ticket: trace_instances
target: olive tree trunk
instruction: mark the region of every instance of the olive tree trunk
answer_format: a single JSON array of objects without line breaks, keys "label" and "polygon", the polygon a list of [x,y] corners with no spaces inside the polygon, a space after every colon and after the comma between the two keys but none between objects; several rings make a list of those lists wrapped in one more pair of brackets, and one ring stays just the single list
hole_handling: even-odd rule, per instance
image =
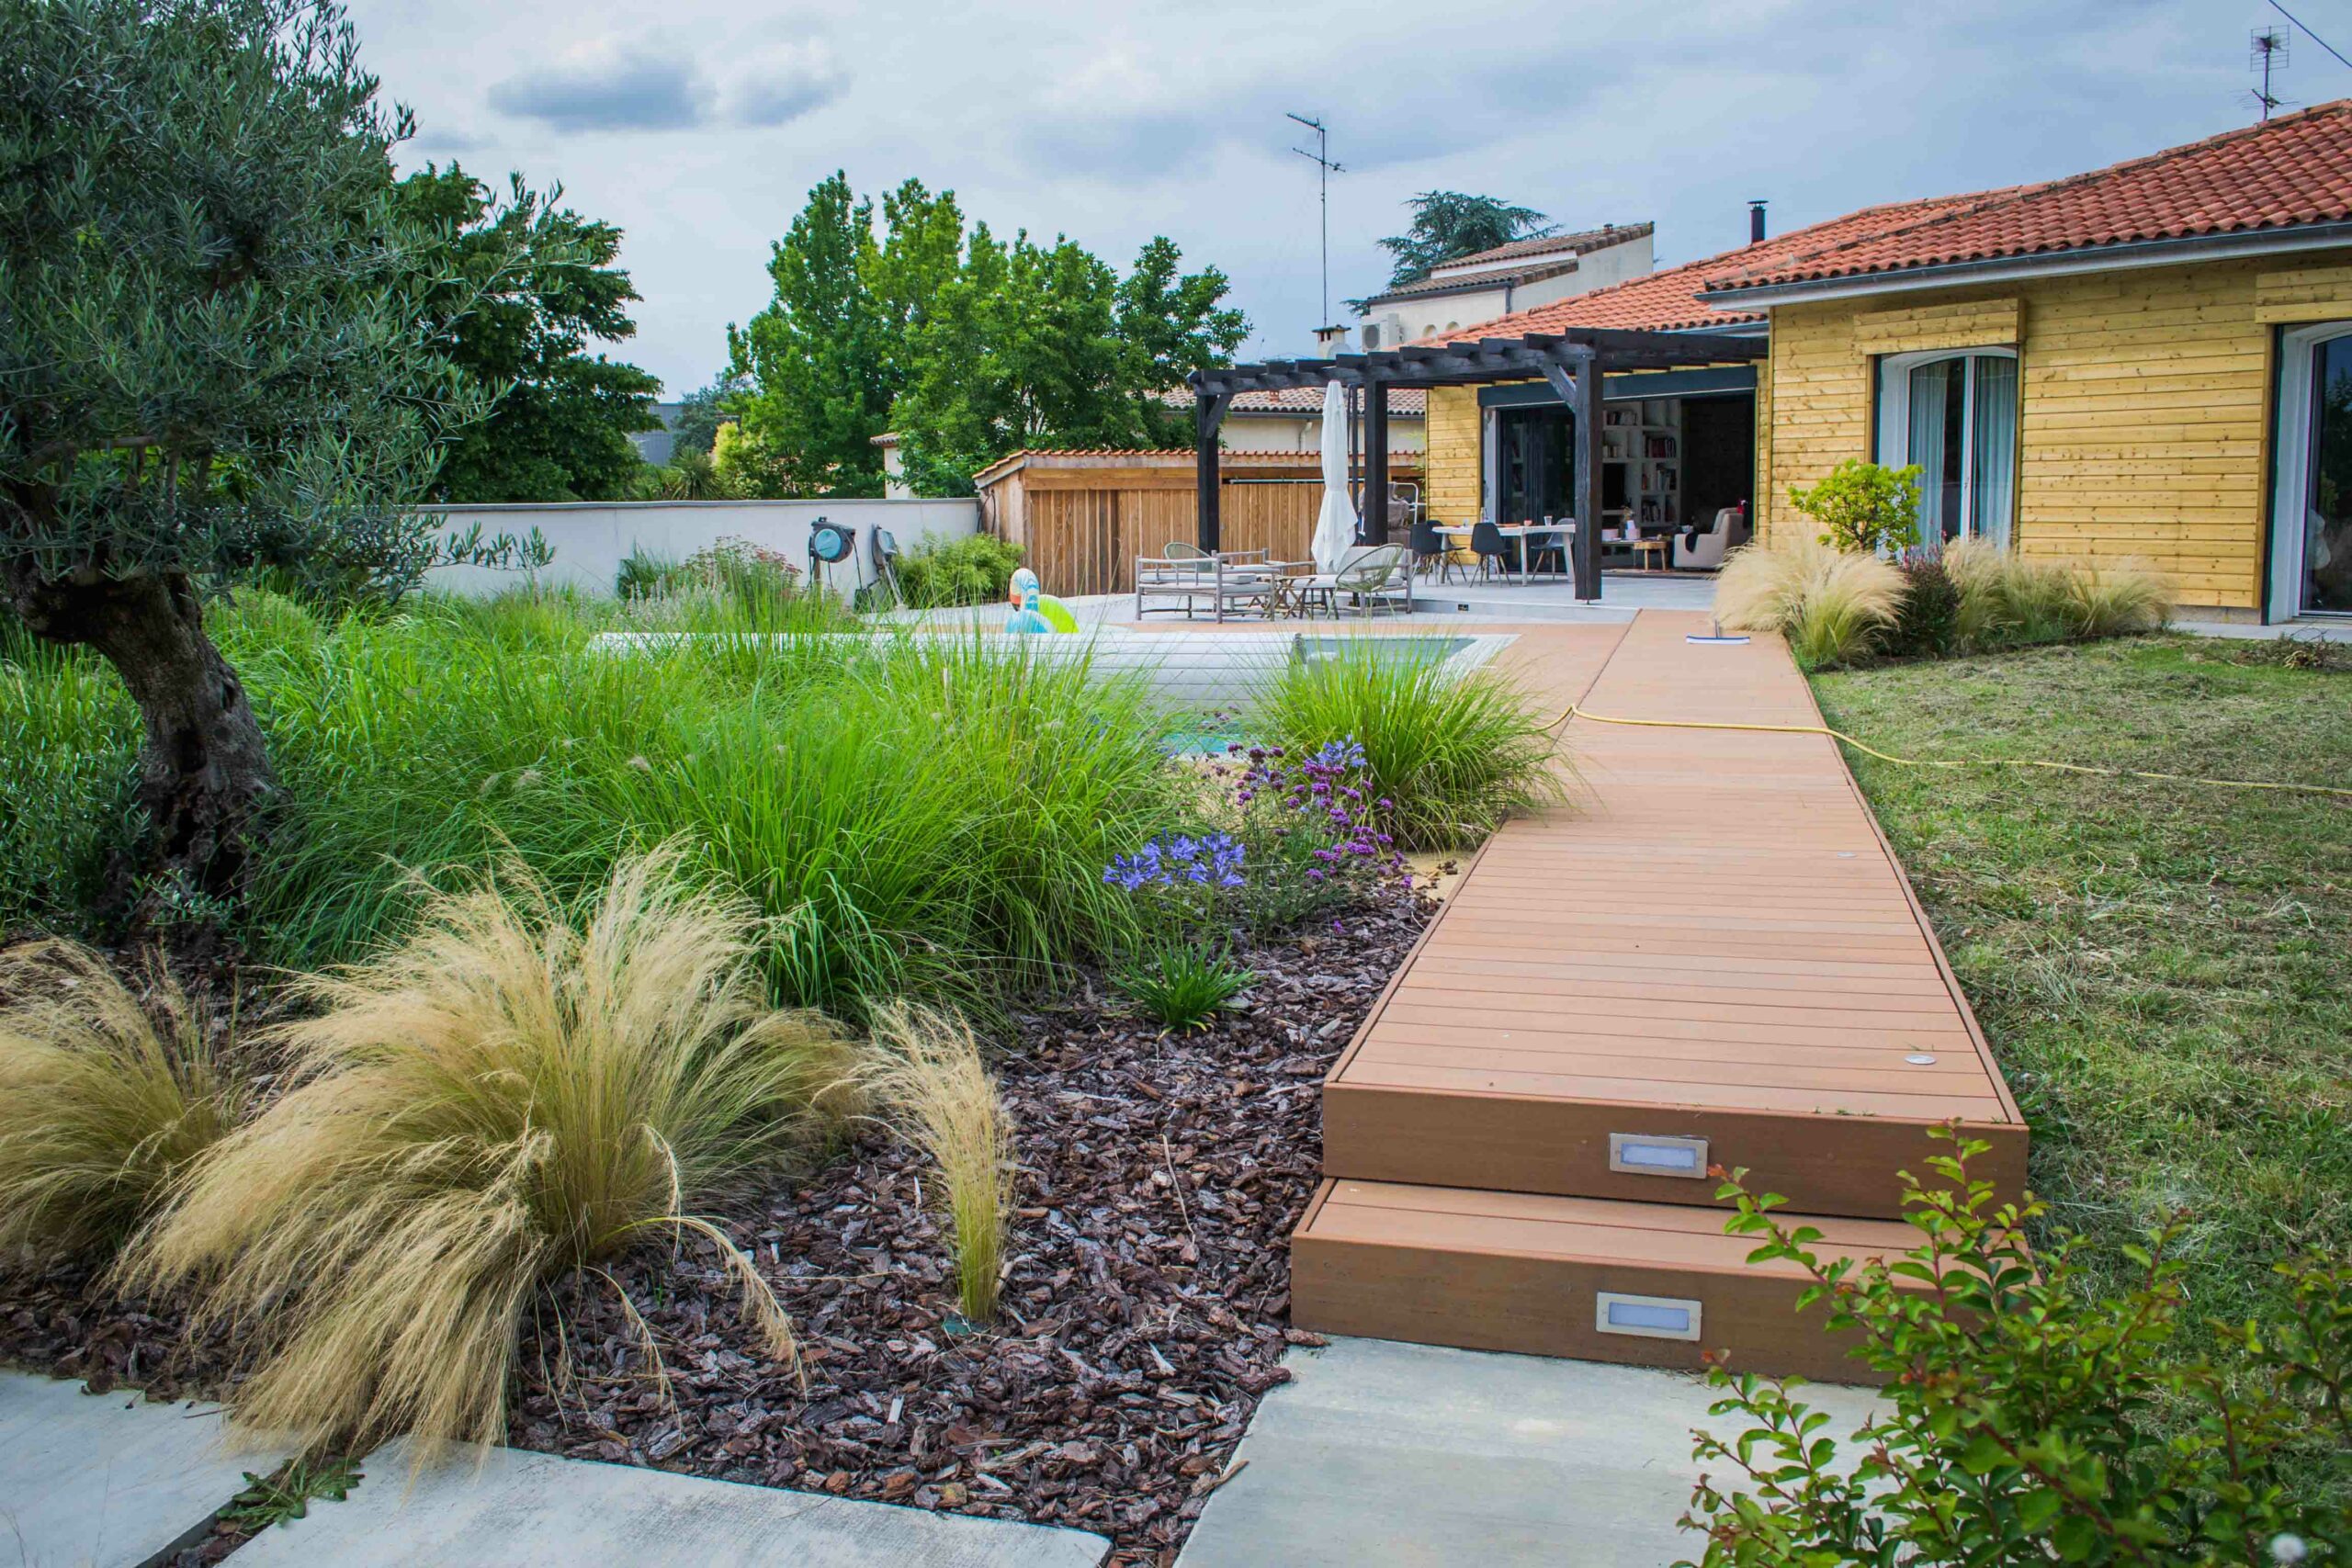
[{"label": "olive tree trunk", "polygon": [[49,640],[91,647],[117,670],[141,712],[144,728],[137,797],[148,821],[143,840],[116,848],[113,877],[137,930],[164,935],[173,928],[210,924],[189,900],[232,899],[241,891],[276,784],[263,737],[242,682],[204,631],[201,599],[190,577],[175,573],[52,580],[26,571],[7,585],[27,627]]}]

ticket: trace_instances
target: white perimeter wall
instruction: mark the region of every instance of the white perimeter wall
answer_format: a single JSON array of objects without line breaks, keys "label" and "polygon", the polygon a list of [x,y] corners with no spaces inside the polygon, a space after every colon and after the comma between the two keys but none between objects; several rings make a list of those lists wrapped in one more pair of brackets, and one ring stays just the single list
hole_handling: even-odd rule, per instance
[{"label": "white perimeter wall", "polygon": [[[928,540],[958,538],[978,531],[978,502],[969,498],[943,500],[725,501],[471,505],[423,509],[446,517],[452,532],[479,524],[485,540],[504,533],[523,537],[536,527],[554,551],[554,560],[536,575],[540,581],[610,594],[623,559],[634,553],[681,562],[726,537],[740,538],[778,553],[806,572],[810,524],[820,516],[855,532],[857,549],[851,560],[826,568],[826,584],[842,593],[876,580],[872,543],[876,529],[889,530],[903,556]],[[428,586],[446,592],[483,597],[526,581],[520,570],[462,566],[438,569],[429,575]]]}]

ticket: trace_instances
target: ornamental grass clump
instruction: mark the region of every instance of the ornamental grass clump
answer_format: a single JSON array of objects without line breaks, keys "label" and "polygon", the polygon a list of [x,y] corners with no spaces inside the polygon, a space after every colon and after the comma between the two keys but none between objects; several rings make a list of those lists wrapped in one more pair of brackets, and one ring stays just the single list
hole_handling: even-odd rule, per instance
[{"label": "ornamental grass clump", "polygon": [[11,998],[0,1012],[0,1254],[24,1247],[44,1261],[110,1250],[149,1215],[173,1176],[230,1130],[244,1105],[245,1089],[212,1041],[206,1017],[175,984],[158,973],[147,1001],[134,995],[98,954],[71,942],[36,941],[0,952],[0,998]]},{"label": "ornamental grass clump", "polygon": [[1374,647],[1384,638],[1348,638],[1334,654],[1289,663],[1259,689],[1254,701],[1257,728],[1292,757],[1309,757],[1334,744],[1351,745],[1362,755],[1357,768],[1372,795],[1386,798],[1385,829],[1402,848],[1412,850],[1468,849],[1484,840],[1507,817],[1565,799],[1566,763],[1561,745],[1519,687],[1489,669],[1455,675],[1442,654]]},{"label": "ornamental grass clump", "polygon": [[1785,529],[1771,540],[1744,547],[1729,554],[1717,579],[1714,616],[1727,630],[1778,633],[1786,638],[1795,658],[1811,669],[1851,663],[1871,652],[1898,617],[1908,585],[1895,564],[1874,554],[1844,551],[1825,541]]},{"label": "ornamental grass clump", "polygon": [[432,1444],[503,1438],[510,1368],[524,1316],[549,1283],[652,1242],[707,1247],[730,1279],[767,1354],[791,1363],[794,1337],[776,1297],[728,1232],[703,1213],[751,1190],[849,1108],[854,1059],[841,1033],[820,1016],[772,1010],[753,956],[764,935],[750,906],[685,881],[678,853],[666,850],[622,862],[582,919],[518,864],[458,891],[428,896],[411,936],[345,969],[295,983],[292,997],[314,1014],[276,1032],[291,1062],[291,1089],[256,1118],[210,1148],[175,1183],[168,1208],[128,1249],[118,1272],[123,1284],[192,1286],[195,1323],[252,1333],[265,1352],[234,1404],[247,1428],[364,1442],[405,1430]]},{"label": "ornamental grass clump", "polygon": [[894,1131],[922,1152],[937,1168],[936,1201],[950,1224],[959,1310],[972,1323],[989,1322],[996,1314],[1013,1198],[1015,1152],[1011,1123],[973,1032],[963,1019],[946,1010],[891,1002],[876,1011],[873,1051],[862,1080]]}]

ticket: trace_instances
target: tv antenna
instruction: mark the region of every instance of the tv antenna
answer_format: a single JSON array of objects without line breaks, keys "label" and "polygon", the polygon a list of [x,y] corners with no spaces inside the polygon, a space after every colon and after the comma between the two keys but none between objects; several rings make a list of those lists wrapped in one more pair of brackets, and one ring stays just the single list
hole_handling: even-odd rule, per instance
[{"label": "tv antenna", "polygon": [[2261,113],[2264,122],[2285,102],[2272,93],[2273,70],[2281,69],[2290,61],[2289,36],[2275,27],[2266,27],[2250,33],[2248,69],[2260,71],[2261,82],[2259,87],[2250,90],[2249,96]]},{"label": "tv antenna", "polygon": [[1317,150],[1294,147],[1293,151],[1317,164],[1318,167],[1318,195],[1321,226],[1321,312],[1318,328],[1333,325],[1329,308],[1329,265],[1328,182],[1330,175],[1345,172],[1343,165],[1329,158],[1329,128],[1319,119],[1287,112],[1287,118],[1313,130],[1317,138]]}]

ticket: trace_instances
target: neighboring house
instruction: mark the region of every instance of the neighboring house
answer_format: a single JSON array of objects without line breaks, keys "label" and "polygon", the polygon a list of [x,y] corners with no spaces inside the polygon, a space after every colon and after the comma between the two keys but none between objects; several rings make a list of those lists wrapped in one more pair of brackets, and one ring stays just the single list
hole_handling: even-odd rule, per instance
[{"label": "neighboring house", "polygon": [[654,402],[650,410],[661,423],[657,428],[631,433],[629,437],[642,461],[656,466],[666,466],[674,456],[677,429],[684,404],[679,401]]},{"label": "neighboring house", "polygon": [[[1324,396],[1320,389],[1285,389],[1237,394],[1228,409],[1220,438],[1226,446],[1254,451],[1320,451]],[[1424,395],[1419,389],[1399,389],[1391,393],[1389,410],[1389,440],[1392,452],[1419,453],[1425,446]],[[1161,395],[1169,406],[1190,412],[1195,400],[1189,388],[1178,388]]]},{"label": "neighboring house", "polygon": [[[1701,521],[1751,491],[1763,531],[1801,523],[1787,496],[1848,457],[1920,465],[1929,539],[1981,536],[2036,557],[2089,563],[2143,560],[2169,574],[2190,614],[2275,621],[2352,612],[2352,99],[2064,179],[1864,210],[1610,289],[1439,333],[1430,342],[1507,338],[1574,327],[1769,333],[1762,374],[1748,367],[1610,378],[1604,445],[1623,436],[1640,455],[1604,466],[1604,508],[1660,522]],[[1545,386],[1432,388],[1428,392],[1430,504],[1439,517],[1565,515],[1567,414]]]},{"label": "neighboring house", "polygon": [[1392,348],[1404,342],[1602,288],[1650,273],[1654,265],[1653,223],[1645,222],[1518,241],[1442,264],[1421,281],[1394,288],[1364,301],[1359,313],[1358,341],[1366,349]]},{"label": "neighboring house", "polygon": [[869,439],[871,444],[881,451],[884,469],[885,500],[913,500],[913,492],[906,476],[899,433],[887,432]]}]

